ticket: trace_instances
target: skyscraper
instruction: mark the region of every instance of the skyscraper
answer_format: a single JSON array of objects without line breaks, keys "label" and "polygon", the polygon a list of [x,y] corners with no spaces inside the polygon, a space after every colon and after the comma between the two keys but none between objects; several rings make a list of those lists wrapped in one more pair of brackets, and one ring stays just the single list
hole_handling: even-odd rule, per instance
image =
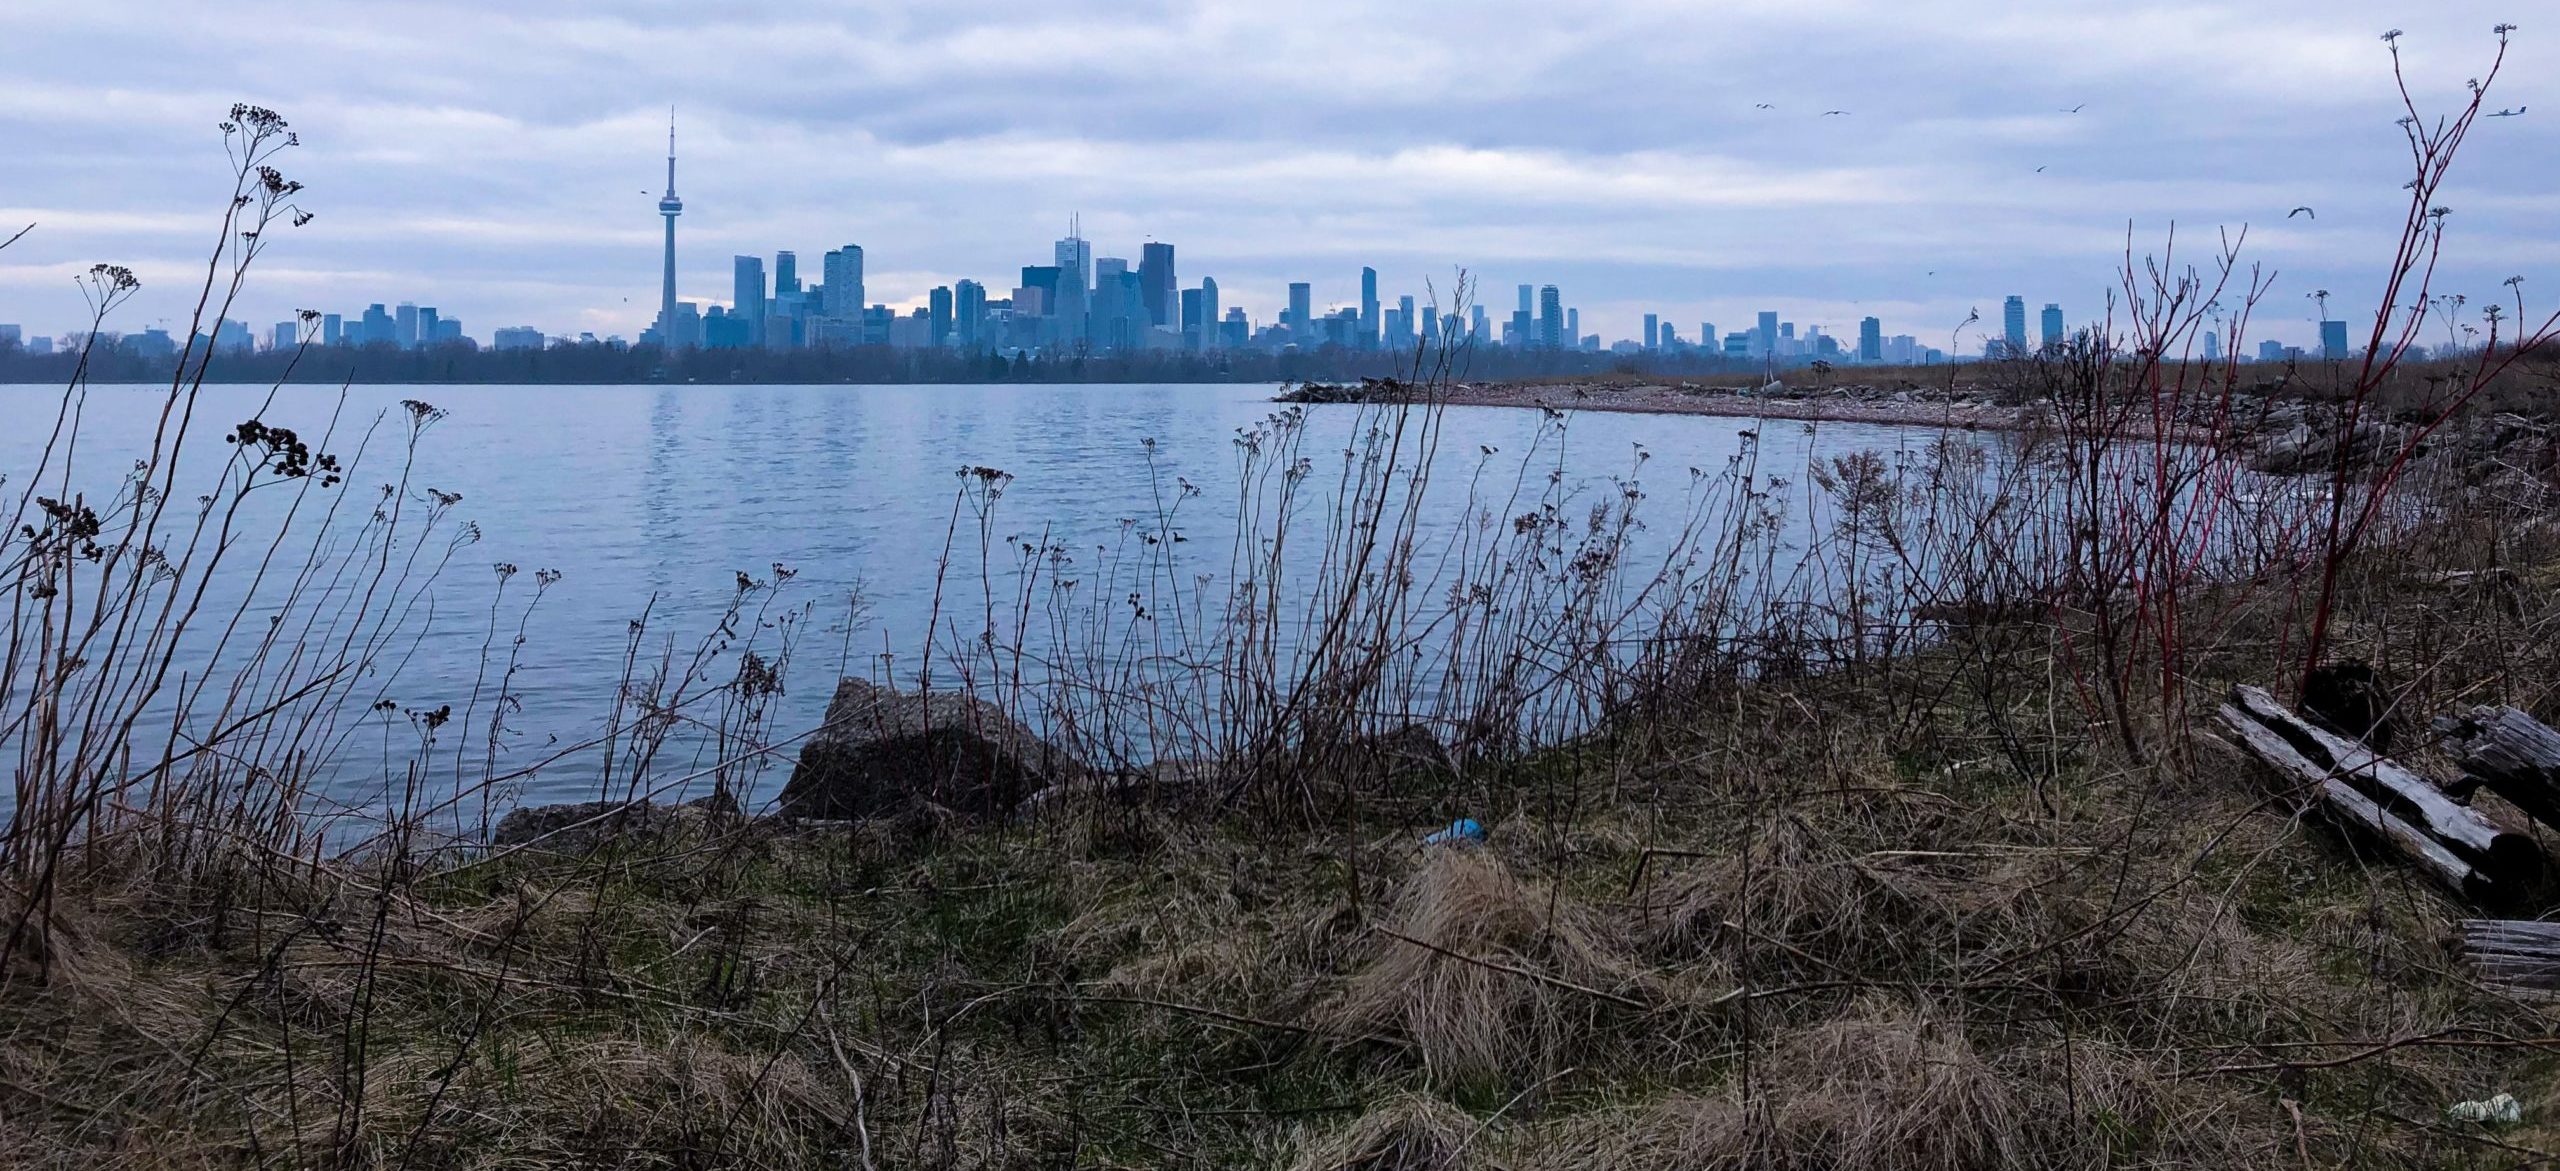
[{"label": "skyscraper", "polygon": [[1649,313],[1644,315],[1643,350],[1652,351],[1661,349],[1659,314]]},{"label": "skyscraper", "polygon": [[1055,243],[1054,250],[1055,263],[1060,273],[1055,285],[1056,294],[1050,301],[1052,315],[1058,318],[1064,335],[1061,340],[1074,340],[1086,337],[1086,326],[1092,281],[1092,260],[1090,244],[1080,236],[1080,219],[1071,219],[1069,234]]},{"label": "skyscraper", "polygon": [[322,344],[332,346],[341,344],[344,336],[342,315],[336,314],[324,314],[322,320]]},{"label": "skyscraper", "polygon": [[1751,343],[1754,356],[1771,357],[1776,355],[1779,337],[1779,325],[1777,312],[1765,311],[1757,314],[1757,324]]},{"label": "skyscraper", "polygon": [[1883,346],[1880,318],[1869,316],[1861,320],[1859,338],[1859,358],[1862,362],[1877,363],[1883,361]]},{"label": "skyscraper", "polygon": [[1361,277],[1361,295],[1358,344],[1360,348],[1374,348],[1378,343],[1380,332],[1379,312],[1380,308],[1377,286],[1377,274],[1375,268],[1363,266]]},{"label": "skyscraper", "polygon": [[1202,313],[1202,290],[1196,288],[1180,290],[1179,332],[1183,335],[1185,348],[1200,349],[1204,343],[1207,326]]},{"label": "skyscraper", "polygon": [[664,250],[661,312],[658,323],[661,345],[674,349],[678,344],[672,333],[676,323],[676,220],[684,207],[675,190],[676,157],[674,116],[671,108],[670,116],[667,188],[659,204],[659,211],[664,219]]},{"label": "skyscraper", "polygon": [[421,348],[433,347],[439,339],[440,320],[438,312],[433,306],[417,308],[414,323],[415,335],[414,346]]},{"label": "skyscraper", "polygon": [[419,341],[418,323],[419,319],[418,307],[413,303],[403,302],[398,305],[394,313],[393,330],[390,340],[401,349],[415,348]]},{"label": "skyscraper", "polygon": [[2208,362],[2217,361],[2222,358],[2220,338],[2215,331],[2206,331],[2203,335],[2203,359]]},{"label": "skyscraper", "polygon": [[799,294],[802,290],[796,271],[796,253],[788,249],[776,252],[773,287],[774,294],[777,299],[783,296]]},{"label": "skyscraper", "polygon": [[2042,348],[2049,351],[2061,347],[2065,340],[2065,320],[2061,307],[2056,303],[2045,303],[2040,316]]},{"label": "skyscraper", "polygon": [[2005,298],[2003,310],[2003,339],[2006,344],[2006,356],[2015,357],[2027,353],[2027,332],[2025,304],[2021,296],[2012,295]]},{"label": "skyscraper", "polygon": [[954,285],[954,306],[955,320],[953,328],[960,348],[964,350],[980,349],[981,331],[987,313],[985,289],[978,281],[963,279]]},{"label": "skyscraper", "polygon": [[1136,299],[1127,295],[1132,276],[1126,258],[1104,257],[1095,260],[1089,314],[1088,337],[1100,348],[1126,348],[1135,331],[1129,325],[1145,312]]},{"label": "skyscraper", "polygon": [[1284,323],[1292,333],[1293,339],[1303,344],[1313,344],[1315,337],[1312,313],[1311,285],[1307,282],[1293,282],[1288,287],[1288,320]]},{"label": "skyscraper", "polygon": [[1565,316],[1558,287],[1551,284],[1541,286],[1538,292],[1539,302],[1539,346],[1548,349],[1559,349],[1567,344]]},{"label": "skyscraper", "polygon": [[2331,360],[2343,360],[2349,357],[2350,345],[2347,324],[2344,320],[2324,320],[2319,323],[2323,359]]},{"label": "skyscraper", "polygon": [[955,296],[950,286],[937,286],[930,291],[927,318],[927,336],[924,345],[937,348],[952,344],[955,340],[954,335]]},{"label": "skyscraper", "polygon": [[1155,328],[1179,328],[1176,313],[1178,304],[1174,246],[1168,243],[1143,243],[1139,271],[1141,299],[1148,323]]},{"label": "skyscraper", "polygon": [[[1205,348],[1225,348],[1227,339],[1222,330],[1213,330],[1213,324],[1222,322],[1218,287],[1214,279],[1204,278],[1200,289],[1202,305],[1203,343]],[[1213,333],[1217,335],[1213,341]]]},{"label": "skyscraper", "polygon": [[828,252],[822,258],[823,299],[821,315],[841,321],[860,323],[864,309],[864,254],[860,245],[848,244],[840,249]]},{"label": "skyscraper", "polygon": [[745,346],[760,346],[765,339],[766,295],[763,261],[759,256],[739,255],[733,257],[733,305],[728,316],[743,323]]}]

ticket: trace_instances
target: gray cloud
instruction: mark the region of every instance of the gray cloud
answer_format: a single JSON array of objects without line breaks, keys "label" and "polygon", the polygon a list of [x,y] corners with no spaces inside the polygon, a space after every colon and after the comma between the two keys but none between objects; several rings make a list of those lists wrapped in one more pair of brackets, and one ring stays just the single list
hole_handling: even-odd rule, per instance
[{"label": "gray cloud", "polygon": [[[1082,0],[790,4],[433,2],[335,6],[17,0],[6,20],[12,66],[0,79],[0,139],[11,144],[0,218],[42,225],[0,264],[0,319],[51,332],[80,319],[69,275],[100,259],[135,265],[147,284],[126,325],[175,317],[209,240],[222,162],[211,124],[235,99],[270,105],[292,118],[306,143],[288,161],[320,217],[276,246],[244,313],[253,323],[404,299],[436,304],[481,335],[499,324],[636,333],[653,303],[664,108],[683,111],[683,295],[725,302],[731,253],[865,245],[875,298],[900,304],[958,276],[1006,287],[1078,211],[1099,254],[1133,256],[1146,238],[1175,241],[1186,282],[1209,274],[1259,318],[1275,308],[1287,280],[1314,280],[1320,301],[1354,297],[1358,265],[1376,264],[1391,295],[1469,268],[1501,307],[1515,282],[1560,283],[1592,331],[1626,337],[1644,312],[1731,328],[1764,306],[1846,333],[1867,313],[1927,341],[2010,291],[2094,317],[2126,244],[2156,252],[2173,221],[2197,260],[2215,229],[2250,224],[2249,256],[2283,272],[2260,333],[2307,341],[2306,289],[2331,288],[2350,307],[2377,285],[2406,178],[2382,28],[2398,24],[2423,105],[2449,109],[2492,52],[2491,23],[2524,21],[2497,99],[2552,109],[2483,124],[2446,200],[2458,209],[2443,287],[2485,297],[2510,273],[2559,260],[2554,47],[2512,0],[2442,0],[2423,13],[2377,0],[1995,3],[1973,0],[1268,5]],[[2319,207],[2318,221],[2283,219],[2296,203]]]}]

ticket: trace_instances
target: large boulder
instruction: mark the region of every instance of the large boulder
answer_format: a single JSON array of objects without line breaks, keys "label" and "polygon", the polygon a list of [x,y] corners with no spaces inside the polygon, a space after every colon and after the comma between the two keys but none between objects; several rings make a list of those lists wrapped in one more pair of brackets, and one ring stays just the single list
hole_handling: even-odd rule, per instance
[{"label": "large boulder", "polygon": [[839,819],[869,818],[935,807],[964,817],[1001,818],[1011,813],[1030,793],[1080,775],[1064,753],[991,704],[970,695],[947,691],[898,691],[849,676],[841,680],[827,711],[824,728],[806,743],[780,798],[781,811],[788,816]]}]

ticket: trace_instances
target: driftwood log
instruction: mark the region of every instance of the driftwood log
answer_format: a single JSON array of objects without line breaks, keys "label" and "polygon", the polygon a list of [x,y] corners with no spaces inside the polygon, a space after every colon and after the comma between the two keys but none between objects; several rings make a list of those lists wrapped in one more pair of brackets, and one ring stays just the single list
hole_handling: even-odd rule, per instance
[{"label": "driftwood log", "polygon": [[2285,777],[2319,793],[2328,815],[2389,845],[2444,886],[2477,902],[2532,880],[2540,871],[2540,852],[2526,836],[2502,829],[2445,794],[2427,779],[2377,754],[2369,747],[2312,724],[2291,712],[2264,689],[2242,686],[2218,712],[2250,753]]},{"label": "driftwood log", "polygon": [[2560,923],[2510,920],[2467,920],[2462,923],[2462,951],[2484,982],[2525,989],[2560,990]]},{"label": "driftwood log", "polygon": [[2514,707],[2482,707],[2438,721],[2437,729],[2467,775],[2495,792],[2544,825],[2560,828],[2560,733]]}]

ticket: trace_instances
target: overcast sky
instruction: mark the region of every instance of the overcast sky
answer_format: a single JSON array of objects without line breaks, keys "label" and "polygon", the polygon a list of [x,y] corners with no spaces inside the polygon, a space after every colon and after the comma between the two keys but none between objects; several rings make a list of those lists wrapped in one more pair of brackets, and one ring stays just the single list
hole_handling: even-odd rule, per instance
[{"label": "overcast sky", "polygon": [[1743,0],[1304,4],[1103,0],[735,3],[655,0],[288,4],[251,0],[10,0],[0,15],[0,221],[39,227],[0,259],[0,319],[51,334],[83,320],[72,276],[98,260],[130,264],[146,282],[123,327],[181,321],[225,185],[216,122],[235,100],[274,107],[302,134],[283,164],[318,217],[274,246],[241,314],[260,329],[303,307],[353,314],[372,301],[435,304],[481,338],[502,324],[635,335],[655,311],[666,107],[680,108],[680,295],[726,303],[732,254],[794,249],[813,280],[819,253],[850,241],[866,248],[871,299],[905,305],[963,276],[1008,290],[1079,211],[1096,255],[1135,257],[1146,239],[1175,242],[1184,285],[1210,275],[1260,323],[1292,280],[1312,280],[1319,304],[1354,301],[1360,265],[1375,265],[1389,298],[1470,269],[1499,314],[1520,282],[1558,283],[1590,332],[1625,338],[1657,310],[1689,336],[1703,319],[1734,330],[1759,308],[1848,335],[1864,315],[1939,346],[1971,308],[1994,320],[2007,293],[2095,318],[2126,244],[2156,252],[2173,221],[2198,260],[2218,228],[2248,226],[2248,256],[2282,273],[2256,335],[2310,341],[2312,288],[2367,308],[2401,212],[2407,164],[2381,31],[2398,26],[2422,109],[2451,110],[2491,59],[2495,22],[2521,23],[2492,104],[2531,110],[2482,124],[2443,201],[2456,210],[2443,289],[2493,297],[2509,274],[2560,297],[2560,17],[2545,0]]}]

